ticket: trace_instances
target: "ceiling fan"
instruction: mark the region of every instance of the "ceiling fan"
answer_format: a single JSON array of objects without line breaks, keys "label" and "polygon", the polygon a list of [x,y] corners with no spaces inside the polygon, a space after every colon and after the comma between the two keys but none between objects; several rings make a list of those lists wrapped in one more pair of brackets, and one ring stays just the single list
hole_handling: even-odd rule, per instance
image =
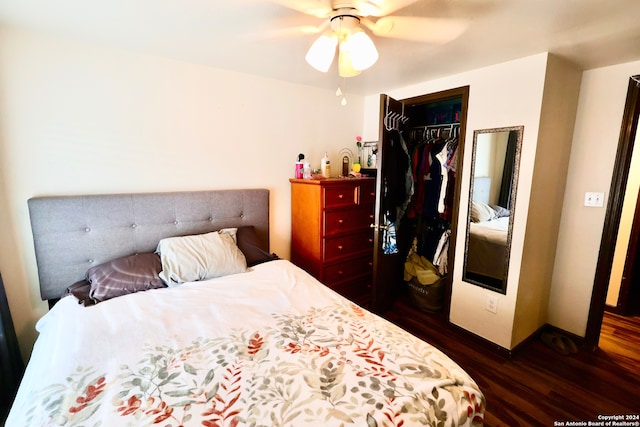
[{"label": "ceiling fan", "polygon": [[308,63],[319,71],[326,72],[331,65],[337,48],[338,52],[338,68],[340,77],[351,77],[372,66],[378,60],[378,52],[372,40],[361,27],[365,27],[374,36],[437,44],[442,44],[457,38],[467,27],[467,22],[459,19],[421,17],[415,16],[389,15],[416,2],[419,0],[270,0],[273,2],[299,12],[325,20],[313,32],[320,33],[305,56]]}]

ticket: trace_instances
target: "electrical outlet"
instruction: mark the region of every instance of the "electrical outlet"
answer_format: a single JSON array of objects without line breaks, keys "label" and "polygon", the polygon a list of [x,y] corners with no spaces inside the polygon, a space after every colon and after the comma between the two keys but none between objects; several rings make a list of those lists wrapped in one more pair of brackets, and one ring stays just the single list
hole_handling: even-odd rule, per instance
[{"label": "electrical outlet", "polygon": [[600,192],[585,192],[584,206],[591,207],[603,207],[604,203],[604,193]]},{"label": "electrical outlet", "polygon": [[486,298],[485,309],[490,312],[496,314],[497,312],[498,302],[498,298],[495,296],[491,295],[487,295]]}]

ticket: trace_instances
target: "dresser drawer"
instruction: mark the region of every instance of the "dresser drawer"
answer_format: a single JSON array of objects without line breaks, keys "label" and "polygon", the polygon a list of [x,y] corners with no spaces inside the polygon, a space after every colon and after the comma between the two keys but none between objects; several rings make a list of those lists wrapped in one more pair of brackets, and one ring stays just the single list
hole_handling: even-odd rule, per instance
[{"label": "dresser drawer", "polygon": [[359,201],[359,185],[347,184],[349,185],[335,185],[324,189],[324,207],[327,208],[357,206]]},{"label": "dresser drawer", "polygon": [[370,205],[372,210],[376,200],[375,187],[375,181],[365,182],[360,185],[360,205]]},{"label": "dresser drawer", "polygon": [[373,256],[372,253],[365,256],[358,258],[327,265],[323,269],[323,282],[330,286],[345,281],[352,280],[363,275],[371,275],[373,263]]},{"label": "dresser drawer", "polygon": [[373,232],[370,230],[342,236],[330,237],[324,239],[324,260],[328,261],[340,258],[346,256],[354,255],[363,252],[372,251],[373,245]]},{"label": "dresser drawer", "polygon": [[373,218],[374,218],[372,206],[363,207],[349,210],[325,211],[325,235],[329,236],[360,229],[368,229],[373,222]]}]

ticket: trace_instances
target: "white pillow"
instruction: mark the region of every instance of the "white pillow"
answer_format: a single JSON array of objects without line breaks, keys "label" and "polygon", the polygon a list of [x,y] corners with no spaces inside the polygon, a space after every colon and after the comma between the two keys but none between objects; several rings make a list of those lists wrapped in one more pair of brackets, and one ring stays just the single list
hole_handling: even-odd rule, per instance
[{"label": "white pillow", "polygon": [[237,228],[224,228],[219,230],[220,233],[225,233],[229,234],[232,238],[234,242],[237,246]]},{"label": "white pillow", "polygon": [[246,258],[235,243],[235,233],[230,233],[228,229],[203,234],[162,239],[158,245],[156,251],[160,256],[162,267],[160,278],[169,286],[176,286],[182,283],[203,280],[247,271]]},{"label": "white pillow", "polygon": [[496,218],[497,214],[495,210],[488,205],[480,201],[472,200],[471,213],[471,222],[479,222],[488,221]]}]

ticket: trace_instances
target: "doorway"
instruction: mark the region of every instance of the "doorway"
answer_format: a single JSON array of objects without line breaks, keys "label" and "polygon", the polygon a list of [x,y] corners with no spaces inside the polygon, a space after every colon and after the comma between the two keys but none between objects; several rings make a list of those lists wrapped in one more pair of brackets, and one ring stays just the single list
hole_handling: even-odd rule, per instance
[{"label": "doorway", "polygon": [[612,269],[615,247],[619,228],[626,189],[639,119],[640,113],[640,75],[630,77],[629,82],[620,135],[607,207],[604,226],[594,281],[594,287],[592,295],[584,342],[586,348],[593,351],[598,345],[605,309],[607,292]]}]

